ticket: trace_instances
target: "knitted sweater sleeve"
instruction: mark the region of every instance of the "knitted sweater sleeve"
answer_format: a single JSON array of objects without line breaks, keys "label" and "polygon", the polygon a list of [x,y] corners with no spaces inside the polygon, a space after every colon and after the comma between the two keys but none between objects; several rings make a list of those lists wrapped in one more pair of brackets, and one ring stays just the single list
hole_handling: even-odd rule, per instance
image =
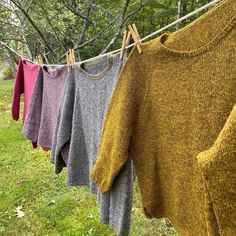
[{"label": "knitted sweater sleeve", "polygon": [[22,59],[20,59],[18,66],[14,87],[13,93],[12,108],[12,119],[17,121],[19,119],[20,103],[20,97],[23,92],[24,94],[24,81],[23,64]]},{"label": "knitted sweater sleeve", "polygon": [[236,105],[235,105],[226,123],[214,144],[210,149],[198,155],[198,159],[199,165],[202,171],[205,184],[205,192],[206,212],[209,235],[236,235],[236,171]]},{"label": "knitted sweater sleeve", "polygon": [[71,137],[73,117],[74,110],[75,90],[75,85],[74,70],[72,69],[69,73],[65,82],[63,93],[61,98],[60,103],[57,119],[56,128],[55,128],[53,140],[51,152],[51,163],[55,164],[55,173],[59,174],[66,165],[66,161],[64,160],[68,158],[69,150],[69,145]]},{"label": "knitted sweater sleeve", "polygon": [[134,48],[127,60],[125,65],[118,80],[110,102],[103,127],[102,135],[97,159],[91,173],[91,177],[98,185],[102,193],[108,192],[111,187],[114,180],[127,160],[128,156],[128,151],[132,151],[130,147],[131,139],[135,127],[135,123],[138,116],[138,110],[140,102],[140,97],[142,94],[143,84],[144,78],[142,78],[142,71],[139,70],[139,64],[142,54],[139,55],[136,48]]},{"label": "knitted sweater sleeve", "polygon": [[43,72],[41,67],[38,74],[35,83],[30,100],[29,102],[27,114],[25,120],[23,129],[23,133],[27,139],[28,139],[36,143],[37,143],[38,136],[40,127],[41,117],[42,104],[43,94]]}]

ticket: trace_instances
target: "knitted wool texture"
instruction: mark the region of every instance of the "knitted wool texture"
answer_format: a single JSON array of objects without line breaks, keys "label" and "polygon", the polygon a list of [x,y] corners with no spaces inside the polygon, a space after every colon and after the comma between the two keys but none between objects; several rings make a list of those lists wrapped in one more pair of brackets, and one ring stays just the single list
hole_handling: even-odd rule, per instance
[{"label": "knitted wool texture", "polygon": [[26,138],[34,142],[39,146],[44,148],[46,150],[51,149],[53,137],[53,134],[55,129],[60,100],[63,91],[64,85],[68,72],[66,66],[61,66],[54,69],[49,68],[46,66],[41,67],[33,89],[31,98],[29,103],[28,110],[25,121],[24,125],[23,132]]},{"label": "knitted wool texture", "polygon": [[[215,218],[206,217],[210,209],[205,207],[205,194],[204,181],[197,160],[197,155],[212,146],[223,127],[236,101],[236,73],[235,69],[236,61],[236,0],[225,0],[191,24],[172,35],[164,35],[147,43],[142,44],[143,53],[139,55],[135,48],[131,54],[122,72],[113,95],[106,117],[97,161],[90,175],[98,185],[104,194],[109,190],[116,176],[128,158],[128,151],[131,152],[141,192],[144,211],[148,217],[168,217],[180,234],[185,236],[206,235],[218,235],[213,233],[208,221],[210,220],[212,224],[216,224],[215,220],[221,221],[222,214],[218,211],[214,212]],[[224,214],[225,219],[235,220],[235,209],[233,214],[226,208]],[[219,228],[223,235],[236,235],[235,228],[226,233]],[[224,195],[219,195],[223,203]]]},{"label": "knitted wool texture", "polygon": [[39,65],[32,64],[27,61],[24,59],[20,58],[19,63],[17,70],[13,93],[12,108],[12,118],[17,121],[19,119],[20,107],[20,98],[23,93],[24,95],[24,103],[23,122],[24,122],[27,112],[28,105],[32,92],[38,73],[39,69]]},{"label": "knitted wool texture", "polygon": [[236,223],[236,105],[235,105],[224,127],[213,146],[208,150],[199,154],[197,159],[202,170],[205,182],[205,191],[206,207],[210,209],[207,212],[207,223],[212,235],[235,235]]},{"label": "knitted wool texture", "polygon": [[[102,195],[97,186],[90,177],[90,173],[95,162],[101,137],[103,123],[105,114],[117,80],[124,63],[124,61],[119,59],[119,54],[114,55],[109,55],[83,63],[75,64],[69,73],[68,79],[66,81],[61,101],[53,143],[51,155],[51,160],[55,165],[55,169],[56,173],[60,173],[63,167],[67,166],[67,184],[71,186],[80,186],[85,185],[89,186],[91,192],[98,195],[98,201],[100,208],[100,219],[101,223],[108,224],[114,228],[118,236],[125,236],[129,235],[131,218],[133,189],[133,169],[131,159],[127,161],[108,194]],[[66,150],[68,154],[66,158]]]},{"label": "knitted wool texture", "polygon": [[[24,125],[24,120],[25,120],[28,108],[28,106],[33,89],[36,80],[38,75],[39,69],[39,65],[36,65],[31,63],[24,59],[20,58],[15,80],[13,92],[12,109],[12,119],[18,121],[20,113],[20,98],[23,93],[24,95],[24,104],[23,118],[22,120]],[[32,145],[35,149],[38,145],[34,142],[32,142]]]}]

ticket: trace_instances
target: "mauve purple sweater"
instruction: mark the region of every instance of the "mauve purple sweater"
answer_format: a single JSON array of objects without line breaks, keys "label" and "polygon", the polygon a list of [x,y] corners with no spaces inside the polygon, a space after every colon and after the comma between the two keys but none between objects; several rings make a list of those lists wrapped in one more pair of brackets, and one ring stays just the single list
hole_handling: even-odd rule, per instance
[{"label": "mauve purple sweater", "polygon": [[54,69],[51,69],[46,66],[42,66],[39,71],[38,77],[36,80],[31,97],[28,108],[28,110],[24,124],[23,133],[30,141],[36,142],[38,146],[42,147],[46,150],[51,149],[52,141],[57,118],[59,104],[63,88],[64,88],[64,83],[68,73],[66,66],[61,66]]}]

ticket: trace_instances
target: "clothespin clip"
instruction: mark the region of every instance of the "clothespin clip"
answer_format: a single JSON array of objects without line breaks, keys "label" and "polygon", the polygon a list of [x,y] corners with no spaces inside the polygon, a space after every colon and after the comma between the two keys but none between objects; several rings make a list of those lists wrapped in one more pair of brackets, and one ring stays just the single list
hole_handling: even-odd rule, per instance
[{"label": "clothespin clip", "polygon": [[133,22],[132,27],[130,24],[128,27],[132,36],[132,37],[139,52],[140,53],[142,53],[141,42],[141,40],[136,26]]},{"label": "clothespin clip", "polygon": [[75,62],[75,60],[74,49],[69,49],[69,50],[66,55],[67,59],[67,64],[68,72],[70,70],[72,66]]},{"label": "clothespin clip", "polygon": [[75,62],[75,56],[74,49],[71,49],[71,59],[73,65]]},{"label": "clothespin clip", "polygon": [[40,65],[44,64],[43,63],[43,58],[41,54],[38,54],[36,57],[36,62]]},{"label": "clothespin clip", "polygon": [[125,29],[122,43],[120,55],[120,60],[122,60],[126,46],[128,46],[130,41],[131,34],[129,30],[127,34],[127,29],[126,31]]}]

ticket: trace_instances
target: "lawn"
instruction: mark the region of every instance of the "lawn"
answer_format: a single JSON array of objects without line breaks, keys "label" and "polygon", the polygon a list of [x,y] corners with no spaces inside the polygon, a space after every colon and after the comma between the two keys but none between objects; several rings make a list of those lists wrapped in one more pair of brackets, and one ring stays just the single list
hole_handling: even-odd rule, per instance
[{"label": "lawn", "polygon": [[[59,175],[55,175],[53,165],[49,162],[50,154],[39,149],[33,150],[30,142],[25,139],[21,133],[21,121],[17,122],[11,120],[11,105],[13,81],[0,81],[0,165],[1,169],[0,174],[0,235],[9,236],[23,235],[24,236],[52,236],[56,235],[71,236],[100,236],[115,235],[114,231],[108,226],[99,223],[99,210],[96,201],[96,196],[92,195],[86,187],[67,187],[65,184],[65,172]],[[152,220],[146,219],[142,212],[139,190],[135,185],[135,192],[132,216],[131,236],[141,236],[145,235],[164,236],[176,236],[174,229],[170,227],[170,223],[166,220]],[[20,205],[25,215],[21,218],[16,217],[15,210]]]}]

